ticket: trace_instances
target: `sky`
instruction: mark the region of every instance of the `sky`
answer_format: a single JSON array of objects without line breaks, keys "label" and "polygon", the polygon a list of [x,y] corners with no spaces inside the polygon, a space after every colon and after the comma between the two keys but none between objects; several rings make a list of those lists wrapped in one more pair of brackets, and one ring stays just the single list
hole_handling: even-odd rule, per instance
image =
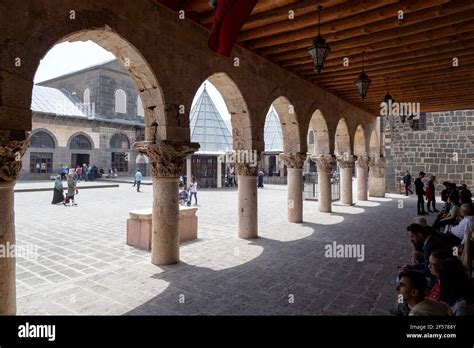
[{"label": "sky", "polygon": [[[111,60],[116,58],[113,54],[91,41],[85,42],[66,42],[55,45],[46,55],[41,61],[35,76],[34,82],[37,83],[60,76]],[[217,109],[224,121],[230,121],[230,117],[223,98],[216,88],[207,80],[206,88]],[[198,90],[193,101],[192,106],[194,106],[204,87],[204,82]]]}]

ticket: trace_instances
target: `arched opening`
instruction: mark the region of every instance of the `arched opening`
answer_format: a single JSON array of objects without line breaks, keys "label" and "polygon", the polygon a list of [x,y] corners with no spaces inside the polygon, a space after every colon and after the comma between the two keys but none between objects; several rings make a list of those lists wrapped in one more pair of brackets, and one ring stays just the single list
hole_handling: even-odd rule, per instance
[{"label": "arched opening", "polygon": [[283,152],[288,153],[296,153],[302,151],[301,146],[301,140],[295,107],[285,96],[280,96],[273,101],[272,105],[275,111],[279,118],[280,123],[282,132]]},{"label": "arched opening", "polygon": [[121,133],[117,133],[112,136],[110,140],[110,147],[112,151],[111,156],[111,160],[112,170],[120,173],[129,172],[129,162],[130,154],[128,150],[130,149],[130,142],[127,136]]},{"label": "arched opening", "polygon": [[121,89],[119,89],[115,91],[115,113],[119,113],[126,114],[127,112],[127,97],[125,91]]},{"label": "arched opening", "polygon": [[329,135],[327,123],[320,110],[316,110],[313,114],[309,123],[309,127],[314,133],[314,145],[308,147],[308,152],[312,155],[323,155],[330,154],[330,148]]},{"label": "arched opening", "polygon": [[83,103],[86,105],[90,104],[90,89],[88,88],[86,88],[83,93]]},{"label": "arched opening", "polygon": [[376,158],[380,157],[380,147],[379,140],[375,131],[376,130],[373,130],[370,137],[369,146],[369,156],[372,158]]},{"label": "arched opening", "polygon": [[350,137],[348,127],[345,119],[341,117],[336,128],[335,139],[335,156],[347,156],[351,154],[351,150]]},{"label": "arched opening", "polygon": [[359,125],[356,130],[354,138],[354,155],[359,156],[367,156],[366,140],[364,130],[362,126],[363,125]]}]

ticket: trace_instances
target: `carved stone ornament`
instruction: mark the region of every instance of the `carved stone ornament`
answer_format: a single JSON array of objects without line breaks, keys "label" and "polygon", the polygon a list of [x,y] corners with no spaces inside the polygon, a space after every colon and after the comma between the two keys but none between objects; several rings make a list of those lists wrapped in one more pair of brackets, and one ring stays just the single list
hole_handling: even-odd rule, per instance
[{"label": "carved stone ornament", "polygon": [[329,174],[331,173],[333,164],[335,163],[335,158],[333,155],[327,154],[325,155],[321,155],[311,156],[311,160],[312,160],[316,163],[318,172]]},{"label": "carved stone ornament", "polygon": [[383,157],[378,157],[374,158],[370,158],[369,163],[370,170],[370,174],[372,177],[379,178],[383,178],[385,175],[386,163],[386,159]]},{"label": "carved stone ornament", "polygon": [[167,177],[172,178],[180,176],[185,164],[187,156],[196,152],[199,148],[199,144],[197,143],[170,141],[165,140],[156,142],[147,141],[137,142],[133,144],[133,148],[139,153],[147,156],[151,165],[152,176],[156,178],[163,177]]},{"label": "carved stone ornament", "polygon": [[357,166],[366,169],[368,168],[368,164],[370,159],[369,158],[368,156],[360,156],[357,158],[356,165]]},{"label": "carved stone ornament", "polygon": [[302,169],[307,158],[307,154],[303,153],[283,153],[279,154],[279,156],[280,161],[281,161],[289,168]]},{"label": "carved stone ornament", "polygon": [[353,168],[354,166],[355,161],[357,160],[357,156],[351,155],[346,155],[340,156],[337,157],[337,161],[340,168]]},{"label": "carved stone ornament", "polygon": [[[244,154],[251,154],[251,161],[247,162],[237,161],[235,163],[235,167],[237,175],[242,176],[256,176],[258,173],[258,163],[261,159],[261,153],[256,151],[246,150],[236,150],[239,151],[246,151]],[[240,159],[250,158],[250,155],[245,156],[240,156]]]},{"label": "carved stone ornament", "polygon": [[18,131],[0,130],[0,181],[9,182],[16,180],[20,174],[22,166],[22,157],[26,150],[29,144],[29,133],[26,131]]}]

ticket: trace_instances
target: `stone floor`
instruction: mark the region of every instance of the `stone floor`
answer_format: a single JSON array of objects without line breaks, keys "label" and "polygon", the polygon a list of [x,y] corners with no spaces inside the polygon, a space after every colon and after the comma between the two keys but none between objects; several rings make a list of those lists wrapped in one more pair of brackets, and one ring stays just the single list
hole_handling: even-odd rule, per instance
[{"label": "stone floor", "polygon": [[[119,188],[80,190],[77,207],[51,206],[51,192],[16,193],[17,243],[26,249],[27,245],[37,247],[36,257],[18,258],[17,274],[18,314],[40,315],[47,314],[214,315],[385,315],[395,300],[394,283],[397,267],[408,262],[411,249],[405,228],[414,216],[416,199],[391,194],[384,198],[373,198],[350,207],[335,204],[333,214],[317,213],[317,202],[305,201],[304,206],[304,224],[290,224],[286,222],[286,186],[268,186],[259,191],[259,238],[254,240],[237,239],[237,190],[199,191],[199,239],[182,244],[180,264],[158,268],[150,263],[150,253],[125,246],[125,229],[128,210],[151,207],[151,186],[143,186],[143,193],[136,193],[130,185],[121,183]],[[365,258],[362,263],[353,258],[325,258],[325,245],[333,243],[364,244]]]}]

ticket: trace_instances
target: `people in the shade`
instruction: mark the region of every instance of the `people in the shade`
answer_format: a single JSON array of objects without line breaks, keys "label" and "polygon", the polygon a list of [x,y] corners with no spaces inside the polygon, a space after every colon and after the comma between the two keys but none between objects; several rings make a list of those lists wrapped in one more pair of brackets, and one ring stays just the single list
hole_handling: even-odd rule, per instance
[{"label": "people in the shade", "polygon": [[190,190],[190,194],[189,201],[191,202],[194,195],[195,203],[194,205],[196,206],[198,205],[197,194],[197,182],[195,177],[193,176],[191,180]]},{"label": "people in the shade", "polygon": [[423,179],[425,177],[425,173],[421,170],[417,179],[415,179],[415,191],[418,198],[417,205],[417,209],[418,215],[428,215],[424,208],[424,195],[425,195]]},{"label": "people in the shade", "polygon": [[[431,175],[428,182],[425,190],[426,194],[427,204],[427,210],[429,213],[434,212],[438,212],[440,211],[436,209],[436,200],[435,198],[436,194],[435,189],[435,185],[436,177],[433,175]],[[433,210],[429,209],[432,205]]]},{"label": "people in the shade", "polygon": [[406,196],[413,194],[413,191],[411,190],[412,178],[412,177],[409,171],[407,169],[403,178],[403,182],[405,186],[405,192]]},{"label": "people in the shade", "polygon": [[433,224],[432,227],[437,230],[448,225],[457,225],[457,219],[460,214],[460,206],[458,198],[458,195],[452,192],[448,197],[448,202],[450,206],[449,212],[437,217],[437,218]]},{"label": "people in the shade", "polygon": [[134,186],[136,185],[137,188],[137,192],[141,192],[140,189],[140,187],[142,179],[142,174],[140,170],[138,169],[137,168],[134,179],[135,181]]},{"label": "people in the shade", "polygon": [[394,315],[400,316],[415,315],[451,315],[450,308],[445,303],[434,301],[430,299],[426,299],[425,296],[427,285],[426,279],[423,274],[413,271],[408,271],[400,273],[399,277],[399,281],[396,287],[396,290],[398,294],[398,304],[390,311]]},{"label": "people in the shade", "polygon": [[76,182],[72,173],[69,173],[67,179],[67,194],[64,203],[65,206],[70,203],[71,203],[71,205],[75,206],[78,204],[74,202],[74,198],[76,190]]},{"label": "people in the shade", "polygon": [[61,175],[57,175],[55,179],[54,188],[53,198],[51,203],[54,204],[63,203],[64,201],[63,186],[61,178]]},{"label": "people in the shade", "polygon": [[462,184],[460,189],[459,191],[460,199],[460,203],[463,204],[472,204],[472,194],[470,190],[468,189],[466,184]]},{"label": "people in the shade", "polygon": [[451,233],[456,236],[460,241],[460,245],[464,246],[474,231],[474,213],[472,204],[462,204],[460,211],[460,214],[462,218],[459,223],[459,224],[455,226],[451,229]]},{"label": "people in the shade", "polygon": [[263,188],[264,186],[264,173],[261,169],[258,173],[257,183],[257,187],[259,188]]},{"label": "people in the shade", "polygon": [[442,260],[453,257],[452,253],[447,250],[436,250],[431,253],[429,260],[429,269],[432,276],[436,278],[436,280],[433,286],[426,297],[436,301],[440,301],[440,283],[439,276],[440,278],[439,270],[439,266]]},{"label": "people in the shade", "polygon": [[440,261],[439,268],[440,292],[440,300],[445,302],[451,306],[451,309],[454,315],[458,316],[462,316],[466,315],[467,307],[467,301],[473,297],[474,290],[470,282],[466,272],[461,262],[458,258],[447,258]]},{"label": "people in the shade", "polygon": [[429,269],[429,258],[432,252],[438,249],[443,250],[448,248],[449,246],[445,244],[443,240],[428,226],[424,227],[417,224],[412,224],[407,227],[408,233],[415,250],[413,254],[414,265],[406,265],[402,267],[402,272],[414,270],[424,274],[424,276],[430,278],[434,283],[434,278]]}]

